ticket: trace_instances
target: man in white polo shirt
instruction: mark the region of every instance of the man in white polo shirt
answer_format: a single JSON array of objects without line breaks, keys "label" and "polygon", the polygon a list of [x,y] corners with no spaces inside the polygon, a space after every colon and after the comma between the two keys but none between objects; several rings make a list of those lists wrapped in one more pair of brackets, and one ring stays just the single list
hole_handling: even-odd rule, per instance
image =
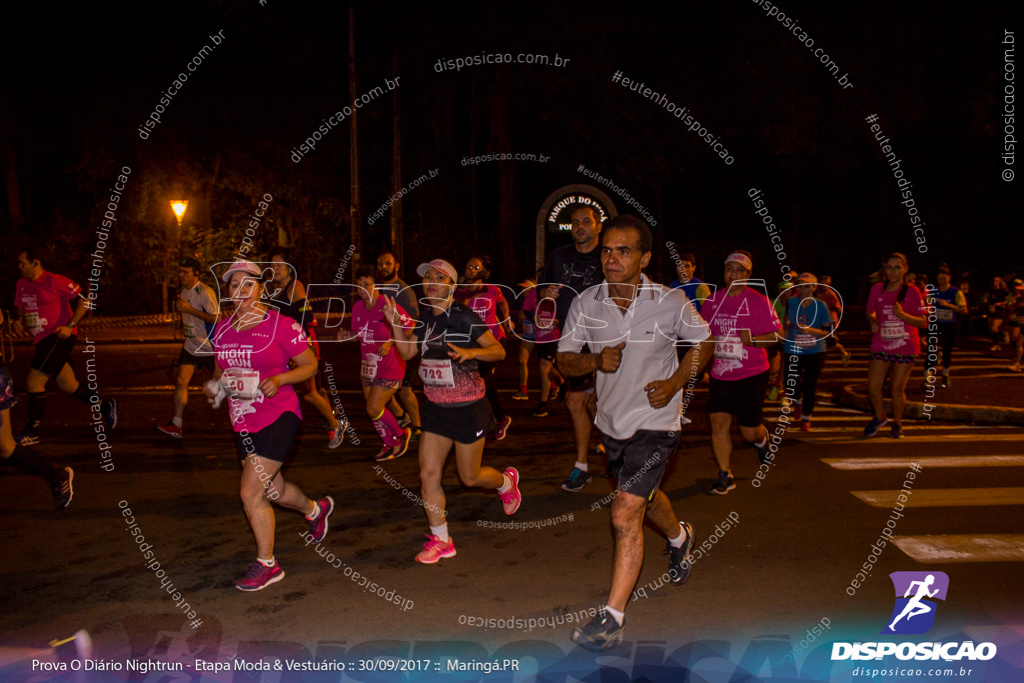
[{"label": "man in white polo shirt", "polygon": [[[669,573],[673,584],[684,584],[690,573],[689,555],[695,539],[691,524],[679,522],[666,495],[659,488],[661,477],[679,442],[681,390],[694,374],[698,375],[714,353],[710,330],[684,293],[652,282],[641,272],[650,262],[653,238],[647,224],[633,216],[620,216],[606,223],[602,232],[601,261],[605,281],[585,291],[573,301],[558,347],[558,366],[564,374],[576,376],[596,370],[597,412],[595,420],[608,454],[609,470],[618,477],[618,493],[611,507],[615,542],[612,585],[607,604],[586,626],[573,630],[572,639],[586,649],[603,650],[621,640],[626,605],[640,572],[643,556],[643,521],[645,513],[667,538],[670,557]],[[694,344],[695,362],[678,362],[675,346],[677,338]],[[579,353],[586,344],[594,353]]]}]

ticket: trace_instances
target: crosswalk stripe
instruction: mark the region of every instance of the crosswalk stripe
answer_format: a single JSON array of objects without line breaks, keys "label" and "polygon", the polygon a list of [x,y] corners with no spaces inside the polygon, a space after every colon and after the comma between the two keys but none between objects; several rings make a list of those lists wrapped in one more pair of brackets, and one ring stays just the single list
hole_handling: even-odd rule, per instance
[{"label": "crosswalk stripe", "polygon": [[[833,422],[837,421],[842,422],[858,422],[863,423],[865,419],[864,417],[865,413],[855,416],[832,416],[834,415],[823,416],[816,412],[812,417],[812,423],[816,426],[824,422]],[[796,421],[790,418],[790,422],[796,423]]]},{"label": "crosswalk stripe", "polygon": [[991,534],[987,535],[942,535],[898,536],[894,537],[894,543],[907,555],[918,562],[925,564],[960,562],[1024,561],[1024,535],[1016,534]]},{"label": "crosswalk stripe", "polygon": [[[1024,505],[1024,487],[992,487],[987,488],[918,489],[906,496],[907,500],[904,505],[909,508],[938,507],[968,507],[1014,505]],[[900,490],[877,490],[875,491],[851,491],[852,494],[873,507],[891,509],[899,502]]]},{"label": "crosswalk stripe", "polygon": [[910,465],[915,463],[926,469],[933,467],[940,468],[965,467],[1017,467],[1024,466],[1024,456],[1008,455],[973,455],[971,456],[926,456],[912,459],[906,458],[822,458],[823,462],[835,469],[846,470],[908,469]]},{"label": "crosswalk stripe", "polygon": [[[902,442],[917,443],[940,443],[952,440],[965,441],[965,440],[976,441],[983,438],[986,442],[995,441],[1020,441],[1023,437],[1019,434],[987,434],[983,435],[973,434],[948,434],[929,436],[917,436],[907,435],[903,440],[892,440],[887,435],[869,439],[847,436],[802,438],[796,439],[803,443],[815,444],[836,443],[849,443],[892,445]],[[922,425],[921,429],[933,431],[964,429],[963,425]],[[854,428],[819,429],[815,427],[817,432],[863,432],[863,430]]]},{"label": "crosswalk stripe", "polygon": [[[987,356],[960,356],[954,355],[951,370],[954,371],[958,368],[969,367],[975,367],[979,365],[998,363],[1002,362],[1005,365],[1013,361],[1009,356],[1004,358]],[[826,361],[825,367],[831,369],[850,369],[858,366],[867,367],[869,364],[869,359],[853,359],[847,366],[843,366],[840,360]],[[919,358],[918,363],[920,367],[924,367],[923,361]]]}]

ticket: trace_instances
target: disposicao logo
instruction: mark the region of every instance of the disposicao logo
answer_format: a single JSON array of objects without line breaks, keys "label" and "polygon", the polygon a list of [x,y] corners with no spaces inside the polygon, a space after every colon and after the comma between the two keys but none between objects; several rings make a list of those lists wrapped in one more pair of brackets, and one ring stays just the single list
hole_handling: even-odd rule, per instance
[{"label": "disposicao logo", "polygon": [[[949,584],[949,576],[942,572],[931,571],[927,572],[896,572],[889,574],[895,589],[895,604],[887,625],[881,635],[906,635],[923,634],[932,628],[938,604],[936,600],[945,600]],[[833,642],[831,661],[848,660],[879,660],[893,655],[900,660],[986,661],[992,659],[998,653],[995,644],[988,642],[976,644],[972,641],[955,642],[901,642]]]},{"label": "disposicao logo", "polygon": [[943,572],[906,572],[891,572],[890,577],[893,583],[896,597],[893,611],[888,624],[881,634],[901,634],[906,635],[926,633],[933,625],[937,607],[937,600],[945,601],[949,584],[949,576]]}]

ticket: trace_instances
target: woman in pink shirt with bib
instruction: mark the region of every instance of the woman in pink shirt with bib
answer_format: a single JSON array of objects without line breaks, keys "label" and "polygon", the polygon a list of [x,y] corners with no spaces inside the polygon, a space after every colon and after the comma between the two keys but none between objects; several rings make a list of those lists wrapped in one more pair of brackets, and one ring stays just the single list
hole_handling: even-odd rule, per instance
[{"label": "woman in pink shirt with bib", "polygon": [[[402,428],[395,417],[386,407],[402,384],[407,364],[393,344],[391,323],[384,317],[384,298],[376,288],[373,267],[361,266],[356,273],[357,292],[360,299],[353,306],[350,332],[343,331],[339,333],[339,339],[359,338],[361,347],[360,377],[366,404],[367,413],[384,443],[382,450],[374,457],[378,463],[402,456],[407,451],[412,434],[410,427]],[[404,326],[411,329],[414,324],[402,307],[395,302],[394,307]]]},{"label": "woman in pink shirt with bib", "polygon": [[900,439],[904,436],[901,423],[906,403],[905,388],[917,357],[920,352],[920,339],[918,329],[927,327],[927,316],[924,310],[923,298],[917,287],[904,282],[908,267],[907,259],[902,253],[893,253],[886,260],[882,273],[882,281],[872,286],[865,311],[873,334],[870,346],[868,388],[874,416],[865,429],[864,436],[868,438],[875,436],[888,422],[885,412],[882,393],[885,377],[892,372],[891,397],[893,420],[891,438]]},{"label": "woman in pink shirt with bib", "polygon": [[[328,496],[313,502],[295,484],[285,481],[281,468],[298,432],[302,416],[295,385],[300,385],[317,373],[317,360],[299,323],[270,309],[263,301],[265,285],[272,277],[250,261],[238,260],[221,276],[236,307],[234,314],[217,325],[211,338],[217,365],[213,378],[203,388],[215,408],[227,397],[234,431],[238,455],[242,462],[240,496],[257,545],[257,561],[251,564],[247,575],[235,585],[245,591],[259,590],[284,578],[284,571],[274,558],[275,516],[271,502],[304,514],[309,527],[306,541],[319,543],[328,531],[328,519],[334,508],[334,500]],[[294,361],[295,369],[289,369],[289,361]]]}]

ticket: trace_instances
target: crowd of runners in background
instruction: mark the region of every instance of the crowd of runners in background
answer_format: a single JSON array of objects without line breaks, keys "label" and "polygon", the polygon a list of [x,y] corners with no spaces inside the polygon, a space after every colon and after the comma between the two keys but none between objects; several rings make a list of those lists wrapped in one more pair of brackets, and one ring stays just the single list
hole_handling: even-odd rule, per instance
[{"label": "crowd of runners in background", "polygon": [[[554,401],[566,404],[573,445],[562,490],[578,493],[591,483],[592,437],[595,430],[620,494],[610,507],[617,546],[608,603],[592,622],[572,633],[576,643],[600,650],[621,638],[626,604],[639,572],[645,514],[666,537],[673,584],[687,581],[694,528],[678,519],[658,485],[688,417],[682,389],[707,378],[710,445],[718,473],[709,493],[723,496],[737,487],[731,470],[733,421],[764,465],[775,457],[763,416],[766,403],[781,401],[792,410],[794,428],[812,431],[819,379],[830,351],[847,367],[852,354],[840,339],[845,302],[826,276],[802,269],[780,283],[766,282],[749,252],[737,248],[698,279],[696,255],[673,251],[678,278],[668,286],[652,282],[646,272],[654,249],[649,227],[629,215],[603,222],[595,207],[579,204],[572,210],[571,241],[550,251],[543,268],[518,284],[526,293],[514,301],[492,282],[487,256],[471,255],[461,273],[444,257],[419,264],[415,291],[398,277],[401,265],[390,251],[354,272],[358,296],[336,339],[359,343],[359,365],[343,370],[342,381],[361,386],[366,414],[380,438],[379,462],[401,457],[416,443],[428,539],[414,560],[427,565],[457,555],[446,517],[442,474],[452,449],[463,485],[496,492],[506,515],[515,514],[523,500],[517,468],[495,469],[482,463],[486,441],[515,434],[497,385],[495,367],[516,357],[519,371],[513,400],[529,401],[532,375],[541,389],[532,416],[546,418]],[[327,449],[341,446],[349,421],[333,409],[322,380],[317,321],[288,251],[277,248],[261,263],[239,260],[219,274],[221,296],[201,280],[203,265],[193,257],[178,262],[180,293],[174,308],[181,316],[183,335],[168,423],[156,427],[167,438],[183,439],[190,384],[197,370],[210,373],[203,390],[213,406],[227,405],[241,466],[240,497],[256,543],[257,559],[236,586],[256,591],[285,578],[274,556],[274,504],[304,514],[312,540],[323,540],[335,503],[330,496],[312,499],[283,477],[282,466],[301,426],[301,398],[321,415]],[[868,439],[889,425],[891,438],[902,438],[907,386],[919,357],[925,356],[925,381],[949,388],[955,338],[984,314],[994,353],[1009,345],[1015,358],[1007,370],[1021,372],[1024,281],[999,277],[975,300],[968,280],[942,264],[934,279],[912,273],[906,256],[893,252],[872,277],[865,311],[870,332],[867,383],[873,413],[863,432]],[[15,325],[32,336],[35,350],[27,380],[27,422],[21,431],[12,430],[10,409],[17,401],[10,372],[0,364],[0,456],[49,482],[58,509],[72,502],[73,470],[50,464],[33,446],[45,445],[44,418],[48,380],[81,401],[108,433],[118,425],[117,401],[99,397],[95,383],[81,384],[71,362],[78,326],[91,304],[75,282],[44,270],[44,255],[31,245],[19,254]],[[892,413],[882,410],[887,380]]]}]

